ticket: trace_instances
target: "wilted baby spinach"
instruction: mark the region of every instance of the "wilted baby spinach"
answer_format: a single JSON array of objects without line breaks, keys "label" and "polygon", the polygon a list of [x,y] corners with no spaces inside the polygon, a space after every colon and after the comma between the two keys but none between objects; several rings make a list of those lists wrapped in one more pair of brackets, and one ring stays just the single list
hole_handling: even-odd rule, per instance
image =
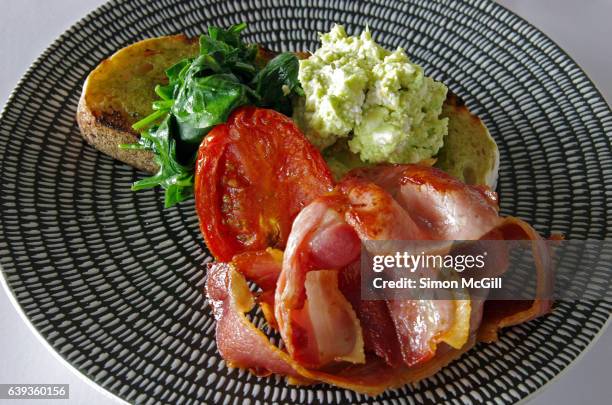
[{"label": "wilted baby spinach", "polygon": [[241,33],[246,27],[245,22],[226,29],[215,27],[208,27],[208,35],[202,35],[199,40],[200,48],[198,57],[182,60],[166,70],[168,85],[156,85],[155,92],[160,98],[153,103],[153,113],[133,125],[134,129],[142,131],[139,144],[121,146],[126,148],[151,150],[160,169],[155,175],[138,181],[131,188],[137,190],[159,186],[165,189],[165,206],[170,207],[192,196],[195,161],[198,147],[205,136],[215,125],[225,122],[233,110],[242,105],[253,105],[274,109],[287,115],[291,114],[291,95],[304,95],[298,80],[299,62],[293,53],[283,53],[268,62],[262,69],[256,61],[258,46],[254,44],[246,44],[241,38]]}]

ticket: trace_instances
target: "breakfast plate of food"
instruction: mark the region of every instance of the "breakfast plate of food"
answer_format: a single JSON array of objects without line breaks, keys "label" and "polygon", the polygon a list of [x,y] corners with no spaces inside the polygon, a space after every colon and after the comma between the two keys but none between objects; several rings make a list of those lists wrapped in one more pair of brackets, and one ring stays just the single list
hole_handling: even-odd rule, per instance
[{"label": "breakfast plate of food", "polygon": [[[605,328],[612,308],[609,280],[592,271],[602,296],[592,300],[553,300],[552,240],[605,240],[609,235],[612,150],[609,139],[612,111],[586,76],[562,50],[529,24],[493,2],[327,2],[314,6],[280,2],[156,1],[108,2],[66,31],[32,66],[10,98],[0,121],[0,158],[3,180],[0,257],[5,283],[34,329],[74,368],[124,401],[139,403],[255,402],[328,403],[362,402],[403,403],[479,402],[516,403],[530,396],[572,363]],[[528,300],[494,300],[474,295],[452,300],[394,298],[365,300],[362,282],[364,245],[388,241],[491,241],[525,240],[533,244],[533,278],[538,295]]]}]

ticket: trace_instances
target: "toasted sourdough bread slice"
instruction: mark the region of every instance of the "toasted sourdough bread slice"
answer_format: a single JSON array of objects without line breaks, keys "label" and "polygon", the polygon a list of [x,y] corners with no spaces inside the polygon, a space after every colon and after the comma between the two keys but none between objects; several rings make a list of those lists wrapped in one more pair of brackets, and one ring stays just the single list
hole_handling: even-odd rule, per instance
[{"label": "toasted sourdough bread slice", "polygon": [[[158,167],[151,152],[119,149],[118,145],[138,142],[139,134],[131,128],[131,124],[152,113],[152,102],[157,99],[154,89],[155,85],[166,82],[165,69],[184,58],[193,57],[198,54],[198,40],[181,35],[175,35],[144,40],[123,48],[101,63],[86,79],[77,112],[77,120],[83,137],[93,146],[102,152],[146,172],[155,173]],[[449,92],[443,110],[443,115],[449,118],[449,131],[435,165],[470,184],[485,184],[495,189],[499,159],[497,145],[480,119],[469,111],[457,96]],[[260,46],[257,58],[262,65],[277,54]],[[299,58],[307,58],[309,53],[295,52]]]},{"label": "toasted sourdough bread slice", "polygon": [[158,98],[154,91],[156,84],[166,83],[165,69],[186,57],[192,57],[198,54],[198,40],[187,38],[184,34],[143,40],[123,48],[99,64],[89,75],[85,81],[77,112],[77,120],[82,136],[93,146],[100,151],[139,169],[152,173],[157,172],[157,165],[151,152],[139,150],[123,150],[117,145],[137,143],[140,135],[131,128],[132,124],[152,113],[152,102]]},{"label": "toasted sourdough bread slice", "polygon": [[497,144],[480,118],[470,112],[462,100],[454,94],[449,92],[443,106],[442,116],[448,117],[448,133],[444,140],[444,144],[438,154],[435,166],[469,184],[477,184],[486,185],[495,190],[497,182],[499,166],[499,153]]}]

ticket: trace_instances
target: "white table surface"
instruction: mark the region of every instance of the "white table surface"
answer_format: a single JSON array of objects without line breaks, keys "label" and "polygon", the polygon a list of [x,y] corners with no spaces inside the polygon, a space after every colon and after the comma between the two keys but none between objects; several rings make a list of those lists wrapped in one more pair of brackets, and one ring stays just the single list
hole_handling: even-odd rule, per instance
[{"label": "white table surface", "polygon": [[[587,72],[609,102],[612,98],[612,50],[610,44],[612,37],[612,0],[500,0],[501,3],[529,21],[546,33],[571,55]],[[31,62],[58,36],[71,25],[103,2],[103,0],[3,0],[0,16],[0,102],[4,102]],[[61,361],[58,356],[46,347],[15,310],[4,290],[0,288],[0,383],[70,383],[70,400],[57,400],[53,403],[86,404],[116,404],[121,402],[85,379]],[[612,327],[601,335],[601,339],[569,369],[529,400],[529,404],[612,404],[612,333]],[[22,404],[43,402],[22,400],[10,402]]]}]

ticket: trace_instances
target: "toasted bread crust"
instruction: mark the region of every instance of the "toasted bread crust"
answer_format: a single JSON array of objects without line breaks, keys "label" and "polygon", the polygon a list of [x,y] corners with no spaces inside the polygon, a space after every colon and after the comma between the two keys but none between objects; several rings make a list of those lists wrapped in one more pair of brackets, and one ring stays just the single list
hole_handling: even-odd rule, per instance
[{"label": "toasted bread crust", "polygon": [[96,117],[87,103],[83,95],[79,102],[77,112],[77,121],[83,138],[91,145],[100,151],[108,155],[140,170],[150,173],[155,173],[159,169],[155,162],[153,153],[149,151],[139,150],[126,150],[118,148],[120,144],[132,144],[138,142],[139,136],[130,129],[124,129],[120,127],[125,121],[121,121],[116,125],[110,124],[104,115]]}]

